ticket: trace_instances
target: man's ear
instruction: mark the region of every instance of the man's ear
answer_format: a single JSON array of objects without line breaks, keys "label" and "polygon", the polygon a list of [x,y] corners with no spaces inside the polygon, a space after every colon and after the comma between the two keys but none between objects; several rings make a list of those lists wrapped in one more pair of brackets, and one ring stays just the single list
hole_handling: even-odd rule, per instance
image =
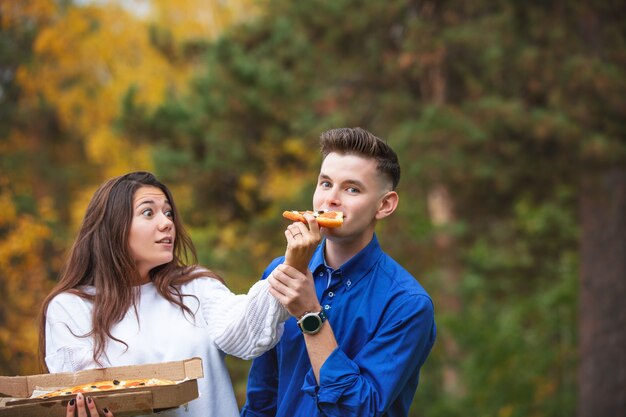
[{"label": "man's ear", "polygon": [[379,205],[375,218],[378,220],[384,219],[393,213],[397,207],[399,202],[399,197],[396,191],[388,191],[382,198]]}]

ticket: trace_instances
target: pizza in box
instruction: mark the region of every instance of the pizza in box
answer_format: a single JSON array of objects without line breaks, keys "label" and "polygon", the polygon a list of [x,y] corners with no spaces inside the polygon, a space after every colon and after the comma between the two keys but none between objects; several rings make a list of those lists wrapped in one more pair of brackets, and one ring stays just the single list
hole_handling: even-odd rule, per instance
[{"label": "pizza in box", "polygon": [[60,389],[42,394],[32,398],[47,399],[70,395],[74,395],[80,393],[93,393],[117,390],[125,389],[151,387],[157,386],[172,385],[177,383],[169,379],[152,378],[143,378],[145,379],[123,380],[119,380],[97,381]]}]

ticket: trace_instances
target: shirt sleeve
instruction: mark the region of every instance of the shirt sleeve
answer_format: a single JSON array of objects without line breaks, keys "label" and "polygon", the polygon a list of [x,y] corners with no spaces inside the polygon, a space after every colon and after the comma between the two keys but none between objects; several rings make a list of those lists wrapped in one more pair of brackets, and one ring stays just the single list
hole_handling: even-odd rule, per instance
[{"label": "shirt sleeve", "polygon": [[246,402],[241,411],[241,417],[272,417],[276,415],[277,407],[278,375],[277,354],[275,349],[272,349],[254,360],[251,367],[247,384]]},{"label": "shirt sleeve", "polygon": [[210,285],[204,286],[201,302],[202,313],[207,323],[210,335],[219,348],[226,353],[247,360],[257,357],[276,345],[282,335],[284,328],[284,321],[289,318],[289,312],[269,292],[269,283],[265,280],[255,283],[246,294],[237,295],[232,293],[227,287],[215,280],[209,278]]},{"label": "shirt sleeve", "polygon": [[[241,411],[241,417],[275,417],[277,409],[278,374],[277,351],[273,348],[257,358],[253,360],[249,373],[246,392],[246,402]],[[269,265],[262,276],[262,280],[265,280],[269,274],[284,258],[277,258]]]},{"label": "shirt sleeve", "polygon": [[408,383],[413,383],[416,389],[419,371],[432,347],[435,339],[434,313],[431,300],[423,296],[410,296],[414,299],[398,304],[381,326],[375,337],[351,360],[339,347],[329,357],[320,369],[320,382],[318,386],[312,370],[306,375],[302,390],[313,397],[323,416],[350,416],[359,417],[384,415],[390,405],[401,393],[403,387]]},{"label": "shirt sleeve", "polygon": [[101,358],[99,366],[93,359],[93,340],[88,334],[91,330],[91,312],[85,301],[76,295],[64,293],[55,297],[47,307],[45,328],[46,342],[46,352],[45,359],[50,373],[65,372],[73,372],[85,369],[96,368],[109,365],[106,358]]}]

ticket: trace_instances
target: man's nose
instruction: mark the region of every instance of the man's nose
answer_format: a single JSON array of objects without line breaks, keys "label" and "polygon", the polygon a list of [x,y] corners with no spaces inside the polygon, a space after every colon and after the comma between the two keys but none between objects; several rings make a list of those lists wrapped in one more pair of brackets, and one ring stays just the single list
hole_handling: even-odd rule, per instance
[{"label": "man's nose", "polygon": [[331,207],[336,207],[341,205],[341,202],[339,194],[339,190],[335,188],[334,188],[330,190],[329,190],[325,197],[326,206]]}]

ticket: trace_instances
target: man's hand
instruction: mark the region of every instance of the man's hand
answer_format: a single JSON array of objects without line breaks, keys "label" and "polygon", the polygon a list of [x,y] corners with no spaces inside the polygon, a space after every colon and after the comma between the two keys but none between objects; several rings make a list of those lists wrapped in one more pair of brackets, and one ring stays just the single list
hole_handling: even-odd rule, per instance
[{"label": "man's hand", "polygon": [[[99,417],[100,415],[96,407],[95,401],[90,397],[85,398],[83,394],[79,393],[76,398],[69,401],[66,410],[66,417]],[[113,417],[114,415],[111,411],[106,408],[102,409],[103,416],[108,417]],[[85,405],[86,404],[89,412],[88,414]]]},{"label": "man's hand", "polygon": [[302,272],[306,273],[310,261],[317,247],[321,241],[321,234],[316,219],[310,214],[304,214],[308,224],[300,222],[295,222],[289,225],[285,231],[285,236],[287,240],[287,248],[285,256],[285,264],[290,265]]},{"label": "man's hand", "polygon": [[299,318],[307,312],[317,312],[322,309],[317,298],[315,287],[312,275],[310,271],[304,274],[295,268],[286,264],[281,264],[268,276],[268,281],[270,285],[270,293],[281,302],[292,316]]}]

